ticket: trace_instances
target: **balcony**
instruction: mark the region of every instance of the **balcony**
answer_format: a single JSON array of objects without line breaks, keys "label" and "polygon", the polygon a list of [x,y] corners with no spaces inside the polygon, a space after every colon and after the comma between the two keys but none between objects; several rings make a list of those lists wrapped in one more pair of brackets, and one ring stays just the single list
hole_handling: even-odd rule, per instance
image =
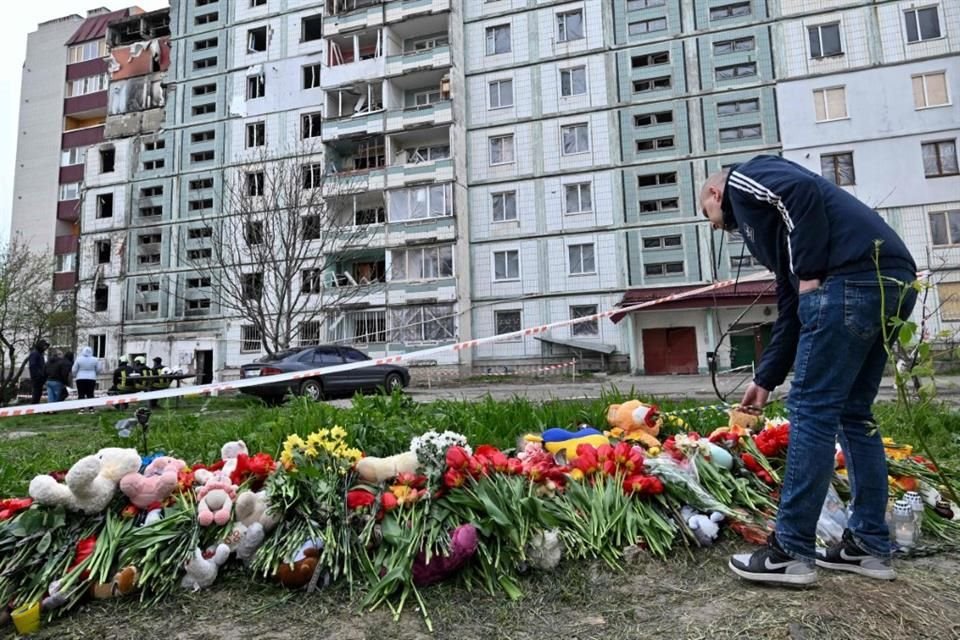
[{"label": "balcony", "polygon": [[107,91],[99,91],[95,92],[66,98],[64,102],[64,115],[80,119],[85,119],[97,117],[105,117],[107,112]]},{"label": "balcony", "polygon": [[326,144],[326,169],[332,195],[381,190],[385,189],[385,168],[386,162],[384,138],[380,135],[360,140],[347,140]]},{"label": "balcony", "polygon": [[54,290],[59,291],[63,291],[72,290],[75,286],[77,282],[77,277],[76,273],[70,272],[66,272],[62,273],[54,273]]},{"label": "balcony", "polygon": [[387,171],[387,188],[399,188],[415,182],[443,182],[452,181],[454,177],[454,165],[451,154],[449,127],[425,130],[391,136],[391,152],[390,165]]},{"label": "balcony", "polygon": [[392,23],[405,21],[417,16],[428,14],[436,14],[451,11],[451,4],[450,0],[393,0],[387,2],[385,10],[387,23]]},{"label": "balcony", "polygon": [[105,58],[94,58],[83,62],[68,64],[66,68],[66,80],[71,81],[108,72],[108,65]]},{"label": "balcony", "polygon": [[326,107],[327,118],[323,122],[323,139],[328,140],[352,137],[363,137],[384,133],[384,116],[382,92],[378,84],[361,84],[328,92]]},{"label": "balcony", "polygon": [[364,82],[384,77],[386,66],[382,30],[377,29],[344,36],[333,37],[328,40],[328,57],[327,66],[320,75],[321,87],[326,90],[346,85]]},{"label": "balcony", "polygon": [[69,235],[65,236],[56,236],[54,250],[55,255],[62,255],[73,254],[78,251],[79,239],[77,235]]},{"label": "balcony", "polygon": [[63,184],[65,183],[82,182],[84,175],[84,164],[77,164],[59,168],[59,183]]},{"label": "balcony", "polygon": [[386,76],[395,77],[422,70],[445,69],[452,65],[449,45],[444,44],[430,48],[405,52],[399,54],[388,56],[386,66]]},{"label": "balcony", "polygon": [[57,207],[57,219],[66,222],[75,222],[79,219],[80,199],[75,199],[73,200],[69,200],[59,201]]},{"label": "balcony", "polygon": [[61,148],[65,149],[73,147],[88,146],[100,143],[104,140],[104,133],[103,118],[99,122],[84,128],[72,127],[68,127],[62,135]]},{"label": "balcony", "polygon": [[384,21],[384,14],[382,0],[332,0],[327,3],[327,14],[323,20],[323,37],[328,38],[347,31],[380,26]]},{"label": "balcony", "polygon": [[407,108],[400,110],[388,112],[386,126],[387,130],[391,132],[428,127],[448,125],[453,122],[452,101],[448,100],[443,100],[435,103]]}]

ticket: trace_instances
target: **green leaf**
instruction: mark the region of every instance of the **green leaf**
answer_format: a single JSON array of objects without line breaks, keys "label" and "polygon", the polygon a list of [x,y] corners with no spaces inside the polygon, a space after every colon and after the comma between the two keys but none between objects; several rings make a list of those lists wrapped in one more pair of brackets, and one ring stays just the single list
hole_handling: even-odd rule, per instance
[{"label": "green leaf", "polygon": [[38,544],[36,549],[38,554],[45,554],[49,549],[51,545],[52,541],[52,536],[51,532],[47,531],[43,536]]},{"label": "green leaf", "polygon": [[387,517],[381,524],[381,532],[384,540],[390,544],[395,545],[403,544],[404,532],[394,517]]},{"label": "green leaf", "polygon": [[899,330],[899,339],[900,343],[905,345],[911,342],[916,331],[916,323],[908,322],[902,325]]}]

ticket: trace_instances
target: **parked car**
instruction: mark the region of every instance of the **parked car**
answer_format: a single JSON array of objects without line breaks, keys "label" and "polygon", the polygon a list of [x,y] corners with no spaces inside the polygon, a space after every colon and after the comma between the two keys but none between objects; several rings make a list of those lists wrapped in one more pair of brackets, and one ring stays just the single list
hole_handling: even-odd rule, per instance
[{"label": "parked car", "polygon": [[[404,388],[409,384],[410,375],[406,367],[395,365],[370,365],[358,369],[322,375],[289,382],[273,383],[243,388],[242,392],[259,397],[269,404],[279,404],[288,392],[315,400],[320,400],[326,396],[351,395],[359,391],[375,391],[379,389],[390,391]],[[354,348],[337,346],[317,346],[284,351],[242,366],[241,377],[245,379],[313,369],[322,367],[370,360],[369,356]]]}]

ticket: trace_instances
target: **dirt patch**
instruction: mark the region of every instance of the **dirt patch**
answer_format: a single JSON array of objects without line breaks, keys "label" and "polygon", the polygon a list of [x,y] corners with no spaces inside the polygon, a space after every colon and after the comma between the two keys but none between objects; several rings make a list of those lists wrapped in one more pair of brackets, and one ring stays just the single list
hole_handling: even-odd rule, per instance
[{"label": "dirt patch", "polygon": [[256,584],[237,574],[200,594],[180,594],[150,609],[140,608],[135,600],[92,603],[44,629],[36,638],[125,638],[177,640],[327,638],[342,640],[420,640],[425,638],[530,640],[543,638],[616,639],[656,638],[697,640],[753,637],[770,640],[944,638],[960,637],[960,583],[956,579],[960,554],[950,553],[897,562],[900,577],[894,582],[874,581],[854,575],[820,572],[820,583],[814,588],[799,590],[752,585],[739,580],[726,569],[726,556],[736,547],[727,544],[713,550],[680,556],[664,562],[638,558],[619,572],[597,563],[567,563],[554,573],[531,575],[522,581],[525,597],[515,602],[453,585],[440,585],[423,592],[435,632],[430,634],[412,604],[395,623],[388,609],[362,613],[343,587],[312,594],[283,592],[271,585]]}]

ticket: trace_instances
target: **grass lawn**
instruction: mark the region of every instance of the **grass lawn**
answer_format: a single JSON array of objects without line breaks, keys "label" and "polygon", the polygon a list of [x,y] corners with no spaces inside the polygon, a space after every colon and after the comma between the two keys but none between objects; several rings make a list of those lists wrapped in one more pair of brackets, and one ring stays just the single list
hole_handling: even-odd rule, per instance
[{"label": "grass lawn", "polygon": [[[743,546],[729,531],[717,547],[688,554],[682,550],[665,562],[637,556],[619,573],[599,563],[564,562],[556,572],[529,575],[521,584],[526,596],[518,601],[441,584],[424,591],[437,638],[792,638],[960,638],[960,552],[900,561],[900,579],[890,584],[848,575],[822,575],[819,587],[805,591],[765,588],[740,582],[725,569],[726,555]],[[401,395],[357,397],[349,409],[298,400],[271,410],[245,398],[187,399],[180,409],[159,409],[150,420],[149,447],[190,461],[216,461],[222,442],[242,438],[251,450],[276,453],[289,433],[305,435],[321,425],[344,425],[364,452],[384,456],[407,448],[411,437],[429,429],[459,431],[472,442],[514,447],[518,435],[552,426],[602,425],[607,405],[625,398],[615,390],[602,398],[538,403],[526,400],[416,403]],[[429,637],[418,613],[411,606],[395,624],[386,608],[358,616],[357,598],[339,586],[313,594],[284,592],[274,585],[255,582],[238,571],[230,571],[210,590],[197,594],[181,593],[150,609],[139,608],[136,599],[91,603],[69,614],[35,637],[46,638],[368,638],[414,638]],[[68,468],[76,459],[106,446],[137,446],[137,441],[118,438],[113,426],[119,418],[132,416],[134,410],[104,411],[95,415],[57,414],[0,420],[0,497],[23,495],[33,474]],[[926,436],[942,461],[960,462],[960,417],[940,408],[925,415]],[[880,431],[904,443],[912,440],[889,405],[877,405]],[[687,423],[703,432],[726,422],[722,413],[684,414]],[[695,407],[695,402],[658,402],[666,410]]]}]

